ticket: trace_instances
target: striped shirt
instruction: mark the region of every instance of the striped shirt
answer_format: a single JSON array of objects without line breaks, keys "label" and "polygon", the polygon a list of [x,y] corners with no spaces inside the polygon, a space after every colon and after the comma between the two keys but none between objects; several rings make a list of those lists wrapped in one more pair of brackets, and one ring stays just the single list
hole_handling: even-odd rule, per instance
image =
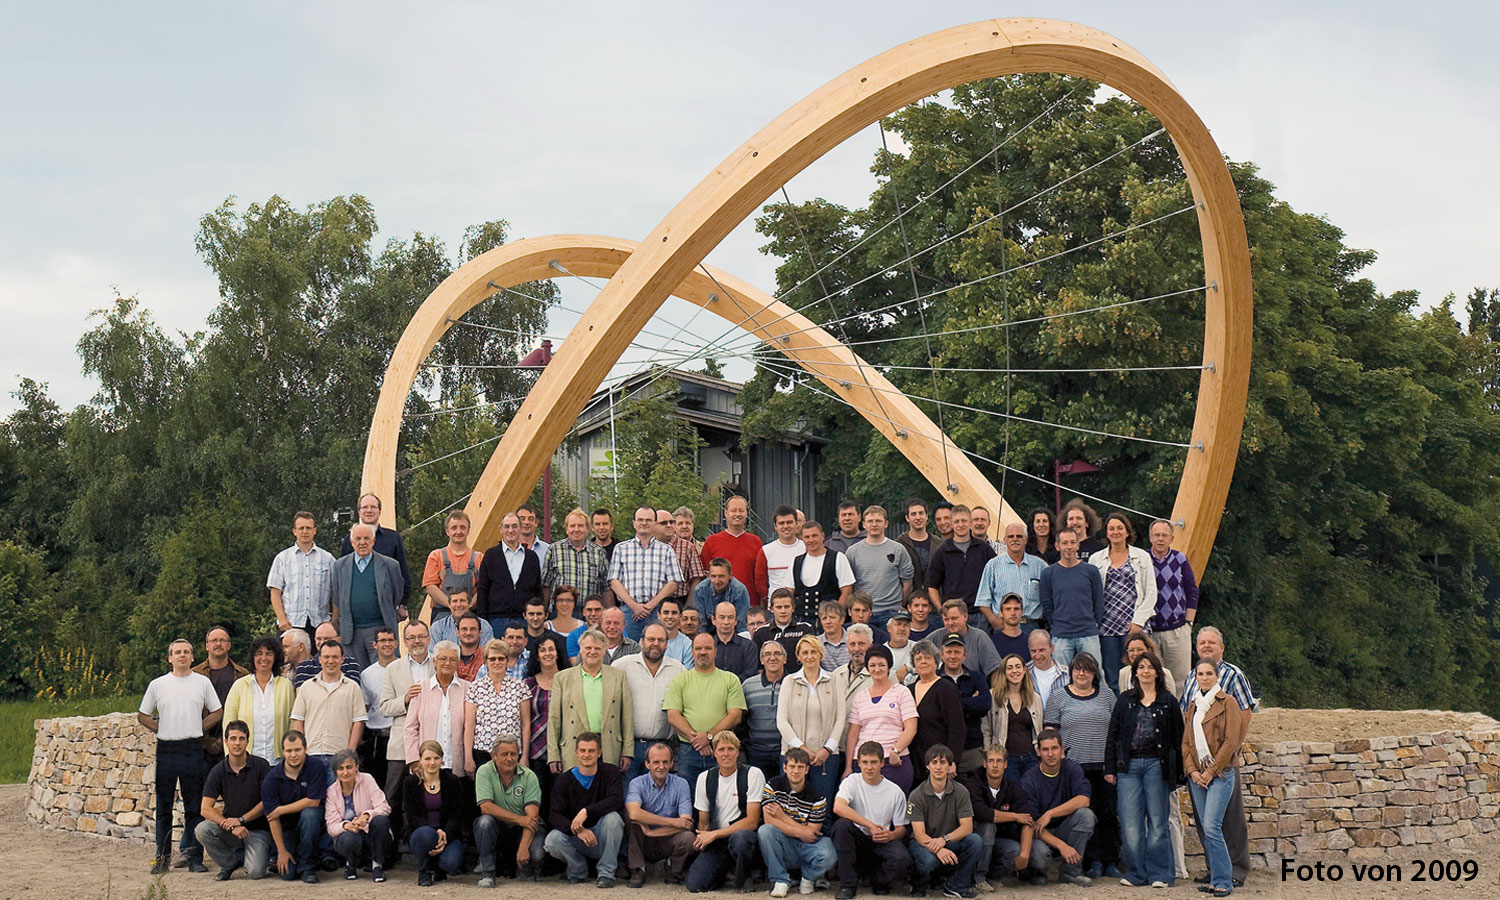
[{"label": "striped shirt", "polygon": [[1065,684],[1053,691],[1044,708],[1044,719],[1048,727],[1056,726],[1059,730],[1069,758],[1083,766],[1102,766],[1105,760],[1107,735],[1116,698],[1107,686],[1102,686],[1089,697],[1076,697]]},{"label": "striped shirt", "polygon": [[547,548],[542,568],[542,579],[544,586],[551,590],[566,585],[577,588],[582,599],[602,592],[607,587],[610,563],[609,558],[599,546],[591,541],[586,542],[582,550],[575,549],[569,541],[561,541]]},{"label": "striped shirt", "polygon": [[616,545],[609,569],[609,579],[620,581],[629,595],[638,603],[646,604],[669,582],[682,582],[683,576],[677,554],[665,543],[652,539],[643,544],[638,538]]},{"label": "striped shirt", "polygon": [[748,721],[748,750],[773,754],[780,751],[781,737],[777,722],[777,716],[781,682],[767,682],[763,672],[757,672],[744,678],[742,684],[747,709],[746,714]]},{"label": "striped shirt", "polygon": [[315,545],[305,554],[295,544],[278,553],[273,560],[266,583],[267,587],[281,590],[283,609],[291,626],[314,626],[330,620],[331,573],[334,557],[327,551]]},{"label": "striped shirt", "polygon": [[807,825],[819,825],[827,820],[829,799],[817,793],[810,784],[805,782],[803,790],[794,792],[786,775],[781,775],[772,778],[766,783],[761,800],[762,808],[774,804],[780,806],[783,811],[798,824]]}]

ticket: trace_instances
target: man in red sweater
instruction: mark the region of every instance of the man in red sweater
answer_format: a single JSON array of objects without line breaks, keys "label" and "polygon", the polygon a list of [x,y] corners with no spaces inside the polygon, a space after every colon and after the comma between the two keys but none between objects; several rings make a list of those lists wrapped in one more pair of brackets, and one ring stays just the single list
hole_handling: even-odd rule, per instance
[{"label": "man in red sweater", "polygon": [[726,502],[724,512],[726,530],[708,536],[700,553],[705,566],[715,557],[730,561],[733,575],[744,584],[750,595],[751,605],[762,606],[769,591],[766,559],[761,538],[747,531],[748,513],[748,501],[743,496],[733,496]]}]

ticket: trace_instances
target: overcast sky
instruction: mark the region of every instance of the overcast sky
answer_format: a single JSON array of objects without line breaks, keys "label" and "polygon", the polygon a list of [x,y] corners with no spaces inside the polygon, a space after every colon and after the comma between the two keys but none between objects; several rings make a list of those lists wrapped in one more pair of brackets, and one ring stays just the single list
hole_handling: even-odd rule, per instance
[{"label": "overcast sky", "polygon": [[[1151,58],[1196,108],[1228,156],[1256,162],[1296,209],[1325,216],[1381,259],[1368,271],[1382,290],[1417,289],[1427,302],[1500,281],[1500,180],[1494,162],[1500,142],[1493,40],[1500,17],[1495,4],[1328,3],[1250,4],[886,2],[630,3],[458,3],[42,4],[5,0],[0,18],[0,414],[16,406],[10,395],[22,375],[45,381],[64,408],[86,401],[96,388],[80,374],[74,344],[117,287],[142,301],[166,328],[197,331],[218,299],[216,282],[192,249],[198,219],[233,194],[248,204],[278,193],[300,206],[357,191],[372,200],[384,240],[422,230],[456,248],[465,225],[504,217],[517,237],[578,231],[640,238],[718,162],[774,116],[845,69],[906,39],[985,17],[1031,15],[1073,20],[1110,32]],[[868,130],[788,185],[794,201],[818,195],[857,204],[870,188],[866,166],[879,138]],[[759,256],[756,237],[741,227],[709,260],[770,289],[773,263]],[[593,291],[569,287],[569,304],[587,304]],[[564,334],[573,317],[558,313],[551,330]]]}]

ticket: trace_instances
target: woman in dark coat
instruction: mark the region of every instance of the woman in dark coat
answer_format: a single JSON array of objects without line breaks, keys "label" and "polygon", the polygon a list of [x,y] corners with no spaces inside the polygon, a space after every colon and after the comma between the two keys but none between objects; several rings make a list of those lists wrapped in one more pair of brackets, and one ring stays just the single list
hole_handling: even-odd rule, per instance
[{"label": "woman in dark coat", "polygon": [[909,686],[917,705],[918,723],[917,732],[910,749],[915,770],[914,784],[919,784],[926,779],[925,754],[930,747],[939,744],[947,745],[955,754],[961,754],[965,738],[965,726],[962,704],[956,684],[951,679],[940,676],[938,669],[938,650],[931,641],[925,640],[916,643],[911,652],[911,664],[918,678]]},{"label": "woman in dark coat", "polygon": [[1134,687],[1120,696],[1110,722],[1105,755],[1105,778],[1117,785],[1119,821],[1127,870],[1121,882],[1133,886],[1171,887],[1175,879],[1168,823],[1169,795],[1184,779],[1181,757],[1183,717],[1177,702],[1161,686],[1162,665],[1155,654],[1145,653],[1132,664]]}]

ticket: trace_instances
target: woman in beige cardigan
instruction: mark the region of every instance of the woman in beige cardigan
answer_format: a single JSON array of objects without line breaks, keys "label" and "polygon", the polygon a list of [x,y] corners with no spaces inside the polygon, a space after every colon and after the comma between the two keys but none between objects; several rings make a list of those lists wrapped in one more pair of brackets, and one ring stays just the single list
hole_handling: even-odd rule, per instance
[{"label": "woman in beige cardigan", "polygon": [[803,747],[813,759],[807,781],[820,796],[832,797],[836,791],[842,762],[840,750],[845,729],[846,705],[843,692],[836,687],[832,674],[822,669],[823,649],[819,637],[810,635],[799,639],[795,648],[801,669],[782,678],[777,711],[777,726],[782,738],[782,753],[793,747]]},{"label": "woman in beige cardigan", "polygon": [[1207,891],[1217,897],[1227,897],[1232,891],[1232,864],[1222,830],[1222,822],[1234,785],[1234,767],[1248,727],[1248,718],[1236,700],[1220,688],[1217,664],[1203,659],[1194,669],[1195,685],[1189,694],[1182,748],[1182,757],[1195,805],[1201,818],[1205,854],[1209,864],[1210,886]]},{"label": "woman in beige cardigan", "polygon": [[985,745],[1002,744],[1007,747],[1006,779],[1018,784],[1022,776],[1040,761],[1035,739],[1043,729],[1043,701],[1035,688],[1025,662],[1018,654],[1008,654],[990,678],[993,706],[984,723]]}]

